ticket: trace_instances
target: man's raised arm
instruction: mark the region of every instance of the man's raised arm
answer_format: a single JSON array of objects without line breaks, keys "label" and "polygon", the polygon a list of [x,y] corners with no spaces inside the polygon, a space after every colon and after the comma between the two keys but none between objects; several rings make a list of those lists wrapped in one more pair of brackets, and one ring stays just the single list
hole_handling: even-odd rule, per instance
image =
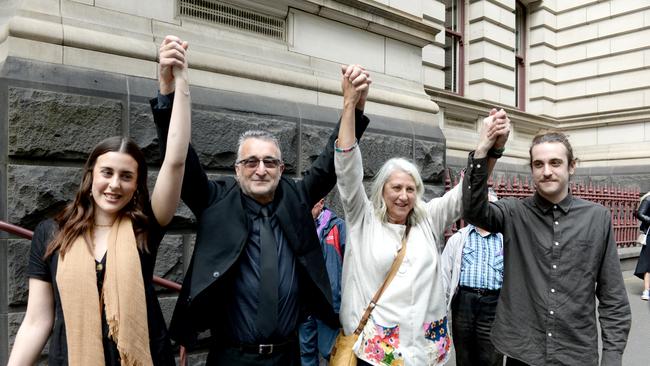
[{"label": "man's raised arm", "polygon": [[501,155],[510,131],[510,121],[505,111],[493,109],[483,122],[476,151],[470,152],[463,182],[463,218],[470,223],[483,228],[491,232],[502,232],[501,224],[503,219],[502,212],[491,205],[488,201],[487,181],[497,160]]}]

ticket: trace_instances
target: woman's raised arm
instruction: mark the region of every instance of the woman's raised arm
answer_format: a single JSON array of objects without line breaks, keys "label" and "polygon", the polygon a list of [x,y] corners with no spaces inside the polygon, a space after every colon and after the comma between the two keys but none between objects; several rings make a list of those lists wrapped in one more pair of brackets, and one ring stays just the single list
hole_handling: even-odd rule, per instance
[{"label": "woman's raised arm", "polygon": [[337,147],[342,148],[346,148],[351,146],[356,142],[355,131],[355,109],[363,109],[365,105],[365,101],[371,80],[368,73],[359,65],[342,65],[342,88],[344,101],[338,138]]},{"label": "woman's raised arm", "polygon": [[191,132],[191,103],[188,78],[188,65],[186,55],[188,44],[173,36],[166,36],[160,48],[160,64],[172,65],[175,85],[175,93],[167,140],[165,157],[158,175],[152,196],[152,208],[157,221],[162,226],[166,226],[171,221],[179,203],[187,153]]}]

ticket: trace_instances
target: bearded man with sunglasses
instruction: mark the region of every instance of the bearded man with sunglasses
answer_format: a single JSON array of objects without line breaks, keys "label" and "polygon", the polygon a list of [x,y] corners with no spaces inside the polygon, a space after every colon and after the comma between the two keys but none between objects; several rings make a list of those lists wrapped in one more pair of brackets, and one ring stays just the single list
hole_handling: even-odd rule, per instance
[{"label": "bearded man with sunglasses", "polygon": [[[300,180],[283,177],[284,165],[279,144],[276,138],[266,131],[247,131],[241,135],[235,165],[236,177],[225,176],[210,180],[201,166],[197,154],[191,146],[188,153],[181,197],[197,218],[198,223],[196,243],[170,325],[170,335],[176,342],[190,348],[195,344],[199,331],[210,330],[208,365],[300,365],[300,357],[297,330],[303,314],[313,314],[332,327],[339,328],[338,318],[333,310],[330,284],[311,212],[313,205],[336,185],[334,166],[334,146],[338,131],[337,125],[318,157]],[[170,69],[182,60],[182,54],[175,49],[183,43],[177,37],[169,36],[168,46],[160,48],[160,93],[151,103],[160,143],[160,152],[164,155],[174,87]],[[357,65],[350,65],[344,74],[357,87],[344,93],[344,116],[354,115],[357,127],[356,136],[360,137],[370,121],[362,114],[371,80],[367,72]]]}]

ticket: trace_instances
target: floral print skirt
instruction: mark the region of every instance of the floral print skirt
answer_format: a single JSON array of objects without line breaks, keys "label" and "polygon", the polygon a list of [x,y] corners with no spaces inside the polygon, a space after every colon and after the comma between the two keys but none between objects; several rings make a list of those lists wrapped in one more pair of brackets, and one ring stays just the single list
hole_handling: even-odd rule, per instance
[{"label": "floral print skirt", "polygon": [[[363,331],[357,344],[356,354],[361,359],[373,365],[386,366],[403,366],[405,362],[404,354],[400,345],[400,325],[388,326],[384,326],[376,323],[371,316]],[[451,340],[449,336],[448,329],[447,316],[440,320],[424,323],[421,330],[422,338],[416,341],[420,353],[424,349],[427,365],[434,365],[443,364],[448,358],[451,345]]]}]

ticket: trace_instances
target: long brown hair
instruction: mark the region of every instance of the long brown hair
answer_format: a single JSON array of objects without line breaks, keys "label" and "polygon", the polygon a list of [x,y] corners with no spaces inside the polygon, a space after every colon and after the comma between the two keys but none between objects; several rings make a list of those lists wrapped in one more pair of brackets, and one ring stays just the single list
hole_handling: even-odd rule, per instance
[{"label": "long brown hair", "polygon": [[147,251],[147,236],[148,218],[145,212],[151,212],[147,182],[147,166],[143,153],[134,141],[126,137],[116,136],[106,139],[97,144],[89,156],[84,166],[83,175],[80,186],[73,201],[69,204],[55,217],[59,230],[48,246],[44,257],[48,259],[56,250],[63,257],[70,248],[77,237],[83,236],[90,251],[93,252],[93,246],[91,236],[93,230],[95,203],[91,195],[93,170],[98,157],[109,152],[127,153],[138,163],[137,180],[137,188],[131,201],[121,210],[120,214],[131,218],[139,251]]}]

